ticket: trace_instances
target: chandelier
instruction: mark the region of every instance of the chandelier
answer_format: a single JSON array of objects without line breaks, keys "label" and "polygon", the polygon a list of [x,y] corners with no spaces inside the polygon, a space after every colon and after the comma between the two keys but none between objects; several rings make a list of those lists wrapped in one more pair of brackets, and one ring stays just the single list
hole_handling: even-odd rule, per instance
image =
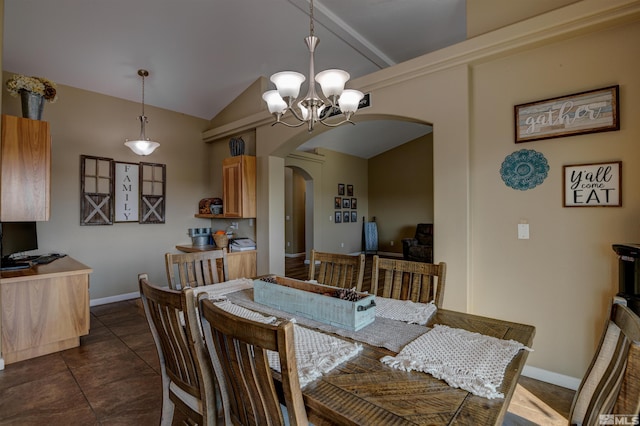
[{"label": "chandelier", "polygon": [[[289,127],[298,127],[307,124],[309,132],[313,131],[315,123],[319,122],[328,127],[336,127],[345,123],[356,124],[350,119],[357,109],[360,101],[364,96],[362,92],[343,88],[351,76],[345,70],[331,69],[323,71],[314,76],[314,55],[315,49],[319,42],[319,38],[314,35],[313,0],[310,0],[310,35],[304,39],[310,53],[309,79],[307,95],[302,99],[298,100],[301,85],[305,80],[305,75],[292,71],[283,71],[272,75],[270,79],[276,86],[277,90],[270,90],[264,93],[262,97],[267,104],[269,111],[275,118],[274,125],[279,123]],[[340,112],[345,116],[343,121],[331,124],[324,121]],[[288,110],[299,122],[292,124],[282,121],[283,117]],[[324,98],[320,97],[316,91],[316,82],[320,85]]]},{"label": "chandelier", "polygon": [[145,126],[148,120],[144,112],[144,79],[149,76],[149,71],[142,69],[138,70],[138,75],[142,77],[142,113],[138,118],[141,124],[140,136],[139,139],[130,141],[131,140],[126,139],[124,144],[132,150],[135,154],[143,156],[149,155],[161,145],[157,142],[151,140],[145,136]]}]

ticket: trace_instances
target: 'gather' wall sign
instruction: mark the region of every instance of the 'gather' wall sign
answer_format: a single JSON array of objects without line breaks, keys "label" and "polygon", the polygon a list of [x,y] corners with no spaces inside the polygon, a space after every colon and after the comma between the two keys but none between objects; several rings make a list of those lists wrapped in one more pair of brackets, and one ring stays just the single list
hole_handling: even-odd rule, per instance
[{"label": "'gather' wall sign", "polygon": [[605,88],[529,103],[514,106],[515,124],[515,142],[517,143],[597,132],[614,131],[620,129],[619,116],[619,85]]}]

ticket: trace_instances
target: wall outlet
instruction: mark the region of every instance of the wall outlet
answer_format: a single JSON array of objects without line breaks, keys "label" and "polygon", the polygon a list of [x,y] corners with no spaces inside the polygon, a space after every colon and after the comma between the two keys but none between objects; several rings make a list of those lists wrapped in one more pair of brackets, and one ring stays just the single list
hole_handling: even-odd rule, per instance
[{"label": "wall outlet", "polygon": [[287,242],[287,247],[290,247],[291,243],[289,242]]},{"label": "wall outlet", "polygon": [[394,246],[394,242],[392,239],[390,242],[390,246]]},{"label": "wall outlet", "polygon": [[344,247],[344,243],[341,243],[341,247],[343,248]]}]

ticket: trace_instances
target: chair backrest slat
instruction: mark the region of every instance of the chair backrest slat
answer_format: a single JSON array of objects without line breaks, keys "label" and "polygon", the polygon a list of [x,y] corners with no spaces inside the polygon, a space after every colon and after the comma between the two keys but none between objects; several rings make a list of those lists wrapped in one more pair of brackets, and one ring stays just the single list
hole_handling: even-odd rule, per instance
[{"label": "chair backrest slat", "polygon": [[[357,291],[362,291],[362,284],[364,276],[365,262],[365,254],[351,255],[321,252],[312,249],[310,260],[309,277],[310,280],[316,279],[319,283],[336,287],[347,288],[351,288],[355,287]],[[319,262],[319,266],[315,265]]]},{"label": "chair backrest slat", "polygon": [[383,297],[425,303],[433,301],[437,307],[442,308],[446,278],[446,263],[433,264],[380,257],[376,254],[373,259],[371,288],[370,292]]},{"label": "chair backrest slat", "polygon": [[229,279],[228,265],[226,249],[187,253],[166,253],[165,258],[167,277],[170,288],[175,289],[180,289],[188,287],[194,287],[214,284],[226,281]]}]

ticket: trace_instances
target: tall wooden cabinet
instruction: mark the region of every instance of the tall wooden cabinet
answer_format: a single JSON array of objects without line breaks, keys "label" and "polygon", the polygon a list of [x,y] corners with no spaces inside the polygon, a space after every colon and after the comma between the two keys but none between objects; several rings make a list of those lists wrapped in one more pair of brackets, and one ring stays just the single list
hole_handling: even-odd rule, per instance
[{"label": "tall wooden cabinet", "polygon": [[233,218],[256,218],[256,156],[241,155],[223,159],[223,211],[224,217]]},{"label": "tall wooden cabinet", "polygon": [[50,214],[51,141],[49,123],[44,121],[34,120],[6,115],[1,115],[1,166],[0,189],[0,221],[48,221]]}]

